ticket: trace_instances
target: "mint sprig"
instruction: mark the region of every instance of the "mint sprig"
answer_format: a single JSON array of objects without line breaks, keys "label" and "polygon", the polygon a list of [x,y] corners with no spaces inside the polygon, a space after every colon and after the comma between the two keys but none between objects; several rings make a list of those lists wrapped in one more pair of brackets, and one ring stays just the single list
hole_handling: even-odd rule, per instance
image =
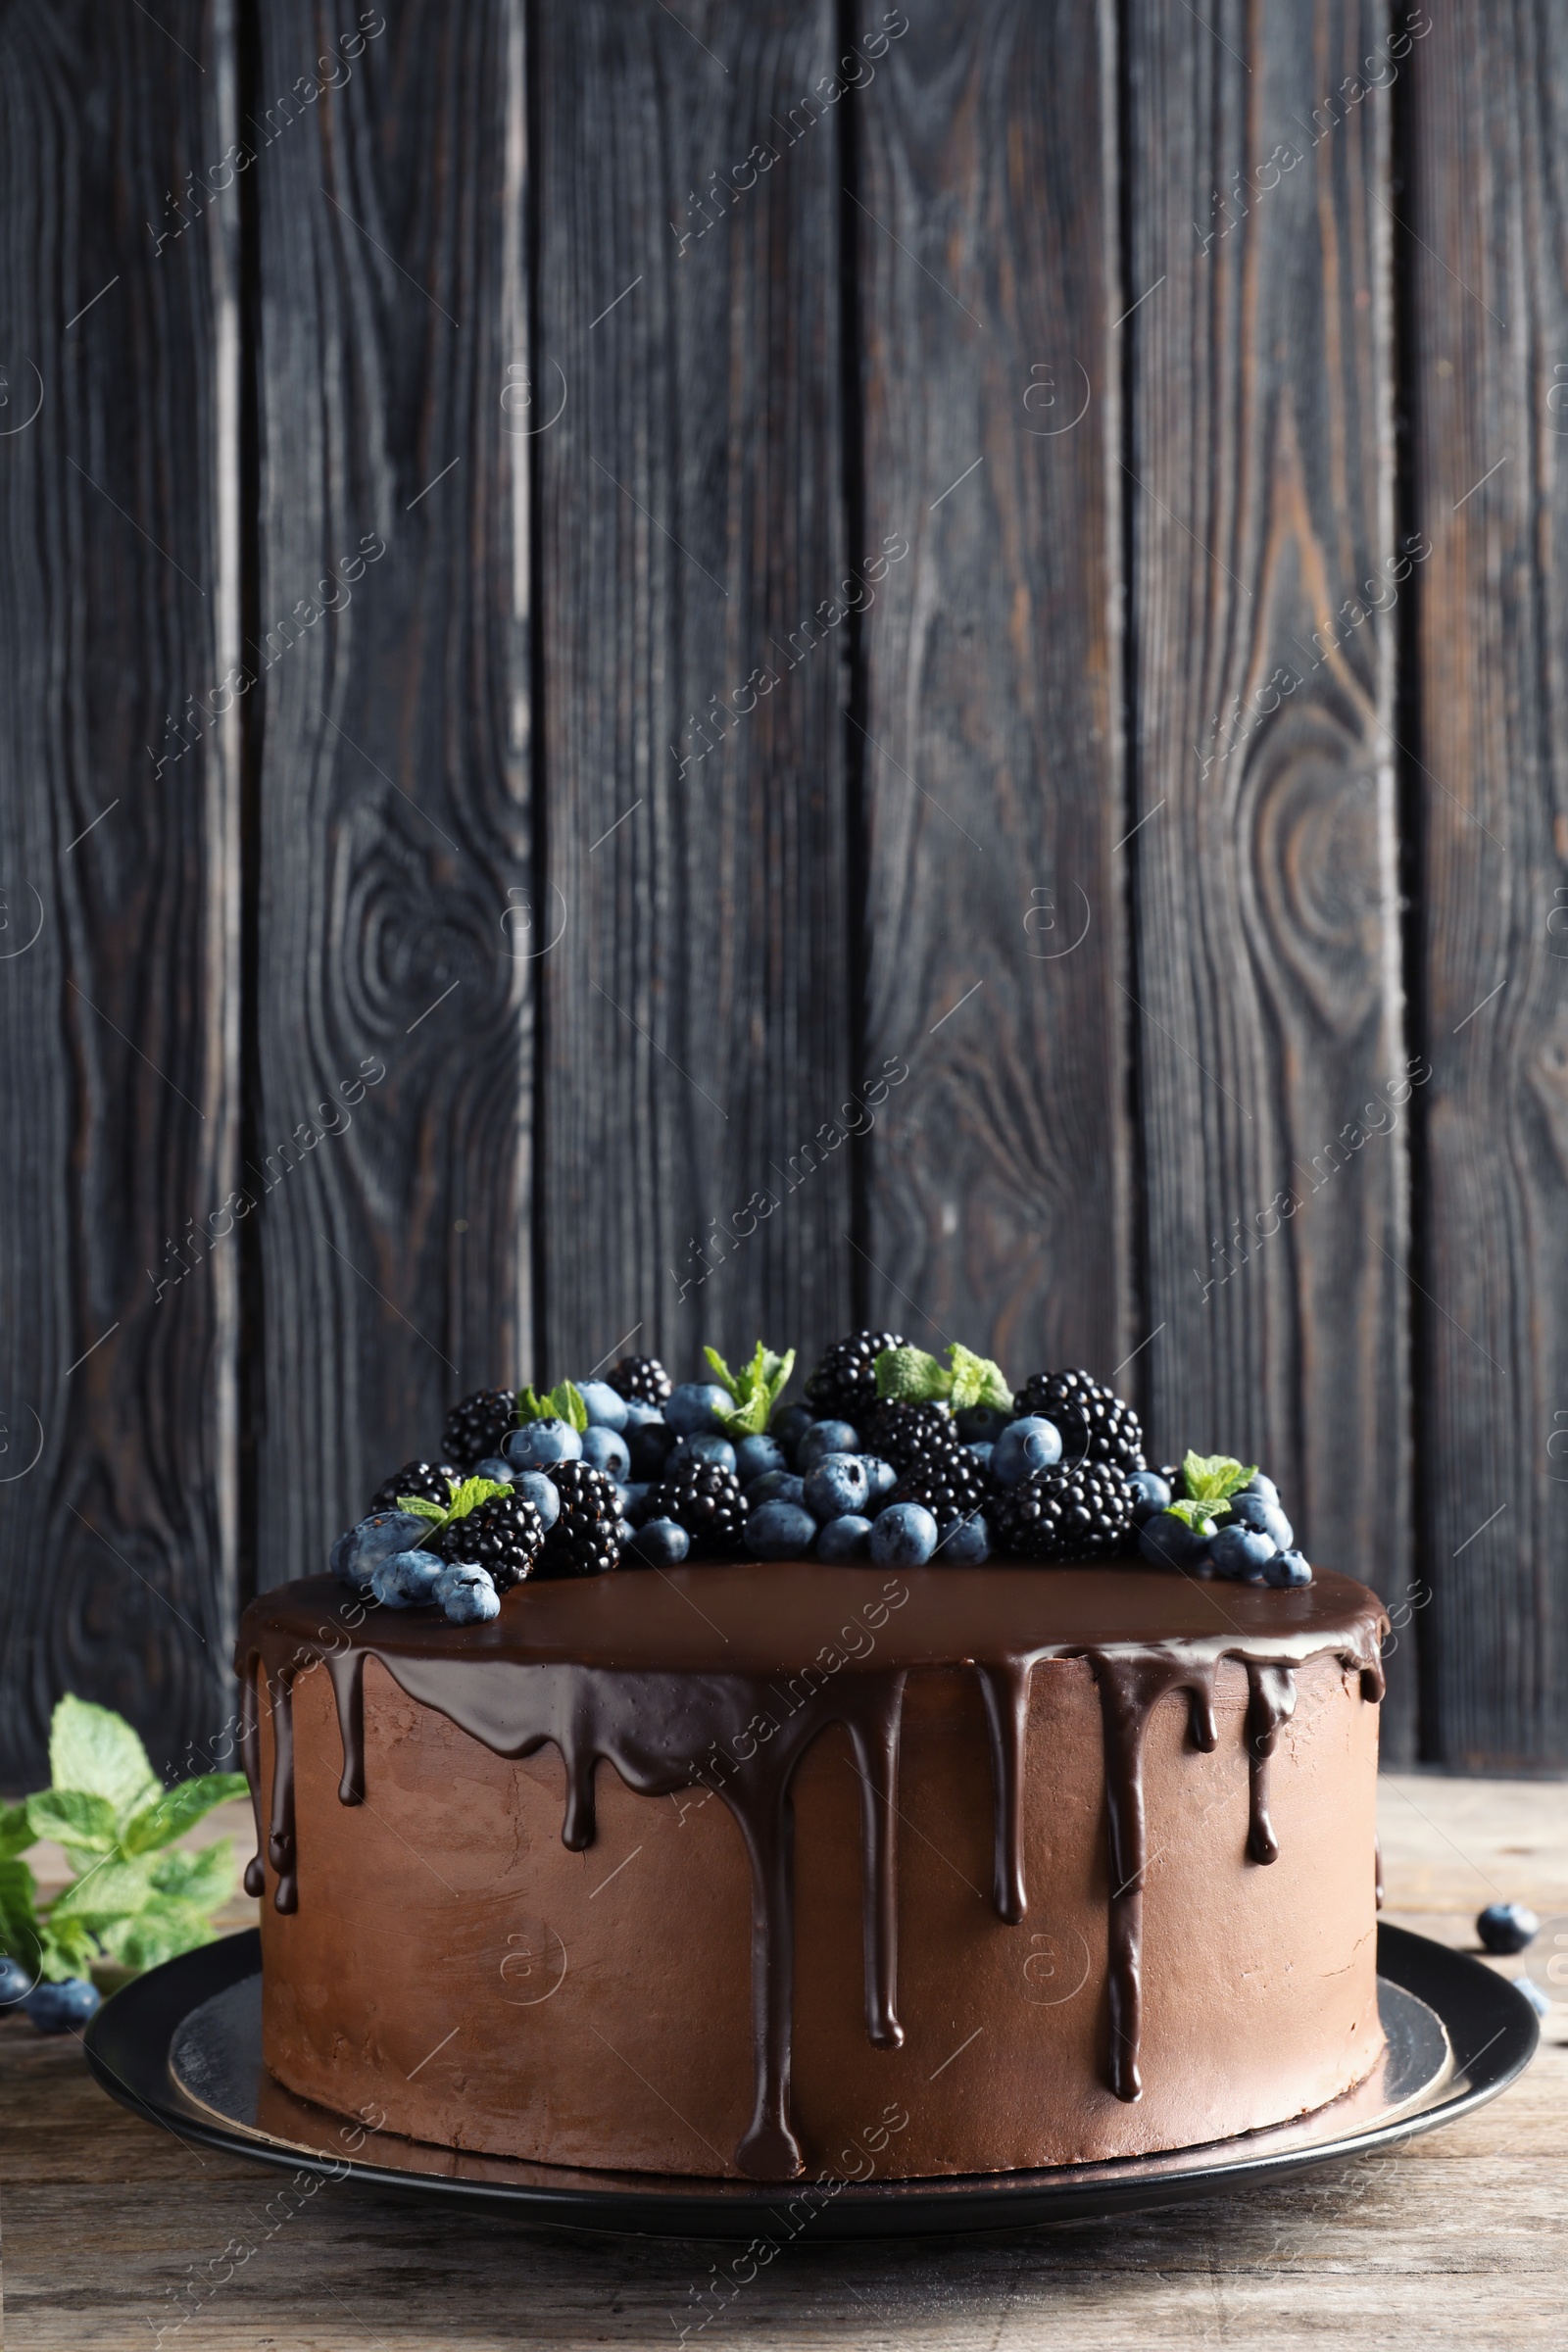
[{"label": "mint sprig", "polygon": [[448,1481],[451,1501],[446,1508],[425,1497],[402,1496],[397,1498],[398,1510],[431,1522],[434,1528],[440,1528],[466,1517],[481,1503],[496,1495],[512,1493],[509,1483],[477,1477],[469,1477],[458,1482]]},{"label": "mint sprig", "polygon": [[727,1434],[735,1439],[763,1433],[797,1360],[793,1348],[781,1355],[769,1349],[759,1340],[751,1361],[733,1373],[714,1348],[705,1347],[704,1354],[710,1368],[733,1401],[730,1409],[719,1408],[717,1415]]},{"label": "mint sprig", "polygon": [[580,1435],[589,1427],[587,1409],[579,1391],[572,1382],[566,1380],[540,1396],[529,1386],[518,1389],[516,1401],[518,1426],[539,1420],[558,1419],[564,1422]]},{"label": "mint sprig", "polygon": [[914,1402],[947,1400],[956,1411],[983,1403],[1005,1411],[1012,1406],[1012,1392],[1000,1366],[956,1342],[949,1347],[950,1368],[945,1368],[936,1357],[911,1345],[884,1351],[876,1358],[875,1373],[878,1398]]},{"label": "mint sprig", "polygon": [[1203,1457],[1189,1448],[1182,1463],[1182,1478],[1186,1498],[1206,1506],[1212,1512],[1222,1509],[1232,1495],[1249,1485],[1257,1474],[1256,1465],[1244,1465],[1234,1457],[1219,1455]]}]

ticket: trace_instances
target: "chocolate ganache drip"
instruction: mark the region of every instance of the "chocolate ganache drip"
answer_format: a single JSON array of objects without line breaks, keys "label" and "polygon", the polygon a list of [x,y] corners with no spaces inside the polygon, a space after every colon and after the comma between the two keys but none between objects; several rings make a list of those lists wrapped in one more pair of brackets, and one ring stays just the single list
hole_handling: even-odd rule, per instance
[{"label": "chocolate ganache drip", "polygon": [[[1030,1682],[1037,1664],[1069,1657],[1087,1661],[1101,1696],[1107,1821],[1108,2087],[1124,2101],[1139,2098],[1144,1876],[1149,1862],[1142,1758],[1148,1721],[1167,1694],[1185,1694],[1192,1746],[1216,1748],[1215,1683],[1222,1662],[1238,1660],[1247,1672],[1248,1857],[1268,1866],[1280,1853],[1268,1809],[1268,1761],[1295,1706],[1297,1668],[1324,1655],[1358,1673],[1364,1699],[1381,1698],[1382,1606],[1363,1588],[1330,1575],[1296,1592],[1210,1585],[1133,1567],[881,1571],[786,1562],[519,1586],[491,1624],[457,1630],[428,1612],[392,1613],[356,1600],[325,1578],[280,1589],[253,1603],[240,1630],[241,1750],[255,1804],[259,1852],[246,1871],[246,1891],[264,1893],[263,1846],[272,1866],[277,1912],[299,1904],[291,1690],[302,1668],[324,1661],[331,1676],[342,1743],[341,1803],[366,1799],[364,1668],[373,1656],[404,1691],[502,1756],[521,1758],[553,1744],[564,1765],[564,1844],[579,1851],[595,1841],[594,1774],[607,1761],[632,1790],[652,1797],[701,1786],[723,1798],[746,1846],[752,1877],[754,2113],[736,2154],[737,2169],[760,2180],[795,2178],[803,2158],[789,2121],[794,1929],[794,1775],[807,1750],[831,1724],[845,1727],[860,1783],[865,2021],[873,2045],[898,2047],[896,1870],[897,1788],[903,1701],[909,1673],[942,1668],[973,1671],[984,1705],[995,1784],[994,1909],[1009,1925],[1026,1917],[1022,1829]],[[272,1728],[272,1786],[264,1829],[257,1674],[263,1675]]]}]

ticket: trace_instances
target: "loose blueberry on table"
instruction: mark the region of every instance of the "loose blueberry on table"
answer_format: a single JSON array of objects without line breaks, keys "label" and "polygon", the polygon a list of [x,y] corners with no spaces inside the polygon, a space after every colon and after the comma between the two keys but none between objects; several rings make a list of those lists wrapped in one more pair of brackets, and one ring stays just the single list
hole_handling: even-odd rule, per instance
[{"label": "loose blueberry on table", "polygon": [[[333,1544],[330,1567],[347,1586],[391,1609],[440,1608],[453,1623],[488,1622],[517,1584],[726,1558],[971,1568],[995,1557],[1042,1564],[1133,1558],[1191,1578],[1219,1578],[1287,1592],[1311,1584],[1312,1573],[1271,1479],[1234,1456],[1187,1451],[1180,1464],[1150,1468],[1135,1408],[1080,1368],[1039,1371],[1014,1390],[997,1364],[955,1343],[944,1363],[895,1333],[861,1330],[833,1344],[804,1383],[804,1402],[783,1401],[796,1358],[760,1345],[736,1371],[708,1348],[705,1374],[676,1384],[656,1357],[624,1356],[608,1373],[537,1393],[529,1386],[477,1390],[448,1413],[438,1461],[408,1461],[375,1490],[368,1515]],[[1483,1940],[1518,1932],[1499,1921],[1519,1907],[1494,1906],[1478,1925]]]}]

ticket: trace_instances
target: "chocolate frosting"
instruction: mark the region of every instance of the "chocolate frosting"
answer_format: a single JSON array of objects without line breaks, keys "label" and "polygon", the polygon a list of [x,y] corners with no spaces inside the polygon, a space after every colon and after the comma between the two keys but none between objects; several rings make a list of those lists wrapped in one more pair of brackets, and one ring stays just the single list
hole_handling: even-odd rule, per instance
[{"label": "chocolate frosting", "polygon": [[[894,2048],[904,2040],[897,2014],[896,1800],[903,1695],[910,1672],[959,1667],[976,1673],[986,1712],[996,1791],[993,1904],[1009,1925],[1026,1917],[1021,1826],[1030,1674],[1044,1659],[1086,1659],[1101,1694],[1108,1837],[1109,2087],[1124,2101],[1139,2098],[1143,1882],[1147,1853],[1141,1752],[1151,1711],[1169,1692],[1186,1694],[1193,1746],[1215,1747],[1214,1683],[1222,1660],[1239,1660],[1248,1675],[1249,1858],[1271,1865],[1280,1851],[1268,1811],[1268,1760],[1295,1705],[1297,1668],[1326,1654],[1358,1673],[1363,1699],[1381,1699],[1382,1604],[1362,1587],[1331,1573],[1295,1592],[1207,1583],[1131,1565],[888,1570],[797,1563],[710,1565],[516,1587],[490,1624],[456,1629],[431,1610],[391,1613],[322,1577],[280,1588],[253,1602],[240,1627],[242,1754],[256,1808],[258,1850],[245,1875],[247,1892],[264,1894],[263,1849],[272,1864],[277,1911],[298,1908],[291,1694],[297,1673],[324,1661],[332,1679],[342,1741],[341,1803],[365,1799],[364,1668],[374,1656],[403,1690],[504,1757],[523,1757],[553,1743],[566,1772],[563,1843],[578,1851],[595,1840],[594,1776],[602,1758],[637,1792],[655,1796],[701,1785],[725,1800],[752,1865],[755,2107],[735,2162],[754,2179],[794,2178],[803,2163],[790,2122],[794,1853],[791,1783],[801,1757],[830,1723],[846,1727],[860,1780],[866,2027],[872,2043]],[[263,1821],[257,1672],[265,1674],[273,1732],[273,1778]]]}]

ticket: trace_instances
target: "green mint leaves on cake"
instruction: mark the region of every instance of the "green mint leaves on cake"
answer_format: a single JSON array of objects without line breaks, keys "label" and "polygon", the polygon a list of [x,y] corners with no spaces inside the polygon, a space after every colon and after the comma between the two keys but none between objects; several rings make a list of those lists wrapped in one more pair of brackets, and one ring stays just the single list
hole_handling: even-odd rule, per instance
[{"label": "green mint leaves on cake", "polygon": [[376,1606],[443,1608],[453,1623],[477,1623],[498,1613],[501,1593],[525,1581],[738,1558],[967,1568],[997,1557],[1060,1566],[1135,1560],[1202,1579],[1217,1577],[1289,1591],[1312,1582],[1272,1480],[1236,1454],[1187,1449],[1178,1467],[1150,1468],[1135,1406],[1081,1367],[1040,1369],[1014,1388],[999,1362],[956,1341],[935,1355],[893,1331],[863,1328],[827,1346],[804,1383],[804,1401],[783,1402],[797,1354],[760,1343],[735,1366],[710,1343],[693,1376],[676,1382],[655,1356],[635,1355],[548,1389],[477,1390],[455,1404],[443,1428],[442,1462],[411,1461],[376,1488],[368,1516],[336,1540],[330,1565],[343,1582]]},{"label": "green mint leaves on cake", "polygon": [[732,1399],[731,1409],[714,1408],[725,1434],[735,1439],[764,1434],[794,1368],[797,1353],[792,1349],[780,1354],[769,1349],[759,1340],[751,1361],[733,1374],[721,1355],[710,1345],[703,1350],[709,1366]]},{"label": "green mint leaves on cake", "polygon": [[[175,1843],[216,1806],[247,1793],[240,1774],[208,1774],[167,1787],[158,1781],[138,1734],[118,1714],[67,1694],[54,1708],[50,1740],[51,1787],[0,1811],[0,2002],[23,2000],[41,2031],[57,2031],[84,2023],[98,2002],[88,1972],[109,1963],[139,1971],[214,1939],[213,1914],[233,1895],[237,1882],[232,1843],[226,1837],[193,1852]],[[43,1901],[25,1852],[43,1839],[60,1845],[73,1878],[51,1900]]]}]

